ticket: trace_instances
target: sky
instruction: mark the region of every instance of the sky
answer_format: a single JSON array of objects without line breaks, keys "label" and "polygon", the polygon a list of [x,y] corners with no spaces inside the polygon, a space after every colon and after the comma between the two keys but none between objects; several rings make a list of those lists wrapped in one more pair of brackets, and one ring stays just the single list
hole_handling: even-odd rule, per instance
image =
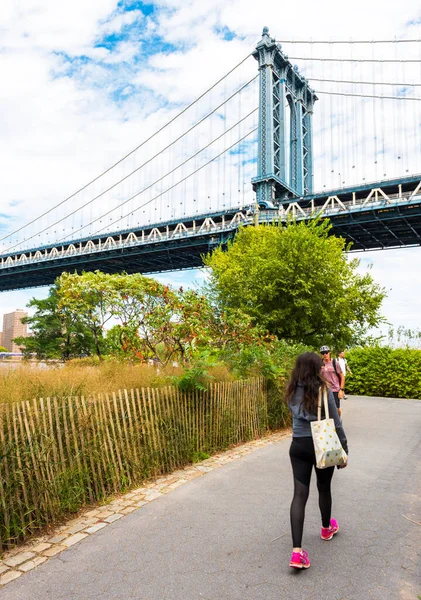
[{"label": "sky", "polygon": [[[0,11],[0,73],[2,84],[0,91],[0,236],[25,225],[28,220],[53,207],[129,152],[171,118],[252,51],[266,25],[290,56],[309,56],[308,46],[289,43],[282,40],[373,40],[402,38],[421,39],[421,10],[418,0],[404,0],[384,8],[383,0],[358,0],[341,6],[330,0],[302,0],[298,16],[293,4],[282,6],[271,0],[261,3],[244,0],[164,0],[157,2],[102,0],[74,0],[65,6],[54,0],[21,0],[14,2],[3,2]],[[409,173],[421,172],[419,160],[420,138],[415,102],[409,103],[412,119],[404,121],[405,114],[390,112],[390,103],[383,101],[377,118],[389,123],[395,120],[404,123],[398,136],[385,134],[377,149],[381,159],[366,173],[368,163],[354,139],[355,115],[343,124],[345,135],[340,134],[341,113],[352,114],[351,98],[333,103],[326,95],[319,95],[319,115],[336,114],[335,121],[318,121],[320,134],[315,142],[323,148],[338,138],[350,172],[356,165],[360,179],[393,174],[391,170],[397,163],[392,154],[398,147]],[[383,314],[394,327],[420,328],[419,301],[421,295],[420,248],[359,253],[361,273],[369,269],[374,279],[389,291],[383,306]],[[317,173],[321,187],[327,172],[333,184],[351,181],[334,157],[339,148],[330,147],[330,154],[318,152]],[[31,297],[46,297],[47,288],[0,293],[0,315],[24,307]],[[319,70],[311,63],[300,61],[299,65],[307,77],[350,78],[349,66]],[[158,279],[176,285],[194,285],[206,276],[200,269],[182,272],[161,274]],[[393,71],[379,73],[387,80],[420,81],[421,63],[414,66],[395,66]],[[362,56],[392,56],[396,46],[361,47]],[[310,52],[343,52],[358,52],[354,48],[322,47],[313,45]],[[421,59],[421,45],[401,45],[410,57]],[[112,200],[103,197],[91,210],[91,216]],[[360,64],[358,77],[367,79],[373,74]],[[87,201],[86,191],[70,201],[75,205]],[[52,210],[44,223],[60,212],[61,208]],[[313,82],[316,89],[333,89],[319,83]],[[127,162],[130,169],[137,157],[135,153]],[[400,94],[410,94],[413,90],[402,88]],[[119,172],[125,174],[124,163]]]}]

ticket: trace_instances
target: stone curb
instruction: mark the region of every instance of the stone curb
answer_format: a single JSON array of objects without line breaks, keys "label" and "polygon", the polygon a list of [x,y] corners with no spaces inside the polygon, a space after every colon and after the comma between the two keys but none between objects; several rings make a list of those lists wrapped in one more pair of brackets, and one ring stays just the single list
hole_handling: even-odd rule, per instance
[{"label": "stone curb", "polygon": [[252,452],[261,447],[275,443],[291,435],[291,430],[287,429],[256,440],[250,441],[223,452],[218,453],[207,459],[148,482],[142,487],[123,494],[106,505],[87,510],[64,525],[57,527],[53,534],[41,536],[22,546],[18,546],[10,551],[6,552],[0,563],[0,588],[70,547],[130,513],[174,490],[191,480],[223,466]]}]

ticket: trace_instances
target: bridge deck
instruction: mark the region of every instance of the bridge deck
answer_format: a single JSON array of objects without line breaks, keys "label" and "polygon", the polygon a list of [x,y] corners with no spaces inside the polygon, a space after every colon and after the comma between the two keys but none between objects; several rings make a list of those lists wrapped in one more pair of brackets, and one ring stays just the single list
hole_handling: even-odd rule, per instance
[{"label": "bridge deck", "polygon": [[[27,288],[51,284],[64,271],[92,271],[98,269],[105,272],[152,273],[198,267],[202,265],[202,256],[232,238],[241,226],[253,224],[254,220],[253,210],[240,209],[220,213],[203,215],[192,220],[181,222],[173,221],[131,231],[116,232],[105,236],[74,240],[60,246],[52,245],[0,256],[0,291]],[[351,252],[421,245],[421,178],[417,177],[403,183],[387,182],[385,187],[362,186],[352,191],[347,189],[330,192],[329,195],[314,195],[281,205],[279,209],[260,211],[258,217],[260,223],[285,221],[292,217],[298,220],[314,218],[315,213],[330,219],[333,226],[332,233],[343,237],[352,244]]]}]

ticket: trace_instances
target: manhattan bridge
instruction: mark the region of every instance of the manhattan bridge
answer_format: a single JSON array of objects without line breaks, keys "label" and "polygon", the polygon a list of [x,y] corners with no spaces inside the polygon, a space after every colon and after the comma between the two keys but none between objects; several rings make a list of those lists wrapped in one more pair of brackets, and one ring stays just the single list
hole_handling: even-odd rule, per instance
[{"label": "manhattan bridge", "polygon": [[[234,237],[240,226],[311,219],[318,215],[331,220],[333,233],[352,243],[351,252],[421,245],[421,61],[420,40],[338,42],[284,41],[280,43],[265,29],[254,50],[188,105],[177,109],[172,117],[127,154],[71,194],[26,223],[0,236],[0,291],[52,284],[62,272],[101,270],[105,272],[150,273],[201,266],[203,255]],[[311,48],[301,56],[287,56],[284,46],[289,43],[291,48]]]}]

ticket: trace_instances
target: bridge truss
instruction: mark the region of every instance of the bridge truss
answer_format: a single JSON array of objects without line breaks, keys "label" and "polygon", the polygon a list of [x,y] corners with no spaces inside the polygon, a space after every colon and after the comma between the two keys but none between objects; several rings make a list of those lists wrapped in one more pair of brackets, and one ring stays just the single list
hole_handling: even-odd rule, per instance
[{"label": "bridge truss", "polygon": [[292,218],[298,221],[312,219],[317,213],[323,218],[329,218],[333,226],[332,233],[343,237],[352,244],[351,252],[421,245],[421,176],[333,191],[323,194],[316,194],[287,202],[272,210],[259,210],[256,216],[253,205],[237,210],[204,215],[188,220],[170,221],[134,230],[120,231],[109,235],[79,239],[59,246],[55,245],[2,256],[0,264],[0,291],[27,288],[52,284],[63,271],[90,271],[99,269],[105,272],[152,273],[191,268],[202,266],[202,257],[220,244],[227,244],[229,240],[234,238],[240,227],[255,224],[257,215],[259,224],[283,223]]}]

